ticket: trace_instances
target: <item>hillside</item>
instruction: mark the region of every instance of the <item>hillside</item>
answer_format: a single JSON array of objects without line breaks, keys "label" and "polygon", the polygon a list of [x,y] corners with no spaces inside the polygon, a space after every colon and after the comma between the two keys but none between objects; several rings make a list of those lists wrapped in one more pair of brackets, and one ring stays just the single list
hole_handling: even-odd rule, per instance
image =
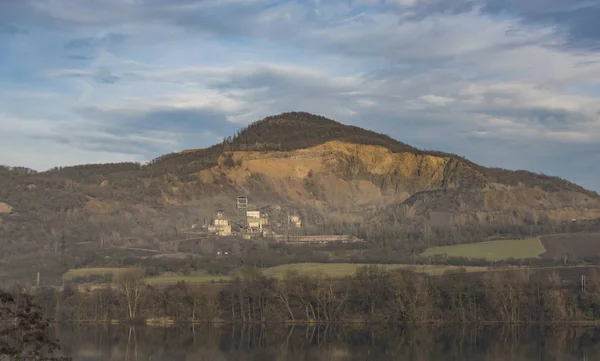
[{"label": "hillside", "polygon": [[[455,155],[440,152],[420,150],[383,135],[306,113],[284,113],[254,123],[221,143],[205,149],[188,150],[163,156],[145,165],[134,163],[88,165],[60,168],[38,173],[24,168],[0,168],[0,244],[4,251],[0,259],[5,276],[9,274],[9,264],[19,263],[20,267],[35,266],[53,268],[98,263],[98,257],[113,260],[123,257],[124,247],[154,249],[162,252],[187,251],[197,254],[210,254],[216,245],[197,244],[184,247],[172,242],[184,236],[183,232],[212,219],[215,209],[222,209],[230,215],[234,214],[235,196],[242,194],[248,195],[253,207],[272,207],[300,215],[303,220],[303,233],[347,233],[366,238],[371,249],[390,247],[399,254],[407,254],[426,245],[482,240],[505,235],[517,236],[593,227],[600,218],[600,196],[562,179],[528,172],[486,168]],[[237,251],[241,259],[258,250],[248,245]],[[129,252],[126,257],[140,255]]]}]

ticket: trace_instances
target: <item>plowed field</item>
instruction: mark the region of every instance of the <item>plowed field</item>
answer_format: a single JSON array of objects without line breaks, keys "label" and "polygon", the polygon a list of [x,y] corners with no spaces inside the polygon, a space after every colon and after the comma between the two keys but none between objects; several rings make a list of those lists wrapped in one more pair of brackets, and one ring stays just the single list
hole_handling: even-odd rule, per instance
[{"label": "plowed field", "polygon": [[541,255],[541,257],[553,259],[562,259],[566,257],[568,259],[578,259],[600,257],[600,233],[580,233],[576,234],[566,234],[545,236],[541,237],[541,241],[546,250],[546,252]]}]

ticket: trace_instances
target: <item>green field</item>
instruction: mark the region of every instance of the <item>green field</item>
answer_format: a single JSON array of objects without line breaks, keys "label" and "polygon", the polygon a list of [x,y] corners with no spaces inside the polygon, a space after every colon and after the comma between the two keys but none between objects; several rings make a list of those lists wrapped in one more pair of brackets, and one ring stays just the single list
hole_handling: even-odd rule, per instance
[{"label": "green field", "polygon": [[194,275],[164,275],[146,278],[146,282],[151,285],[160,285],[175,284],[179,282],[194,283],[201,283],[218,282],[227,281],[231,280],[231,277],[227,275],[213,275],[201,273]]},{"label": "green field", "polygon": [[[353,275],[359,267],[366,266],[368,264],[353,264],[343,263],[339,264],[331,263],[299,263],[284,265],[262,269],[263,275],[276,278],[282,278],[290,272],[296,272],[302,275],[320,275],[330,277],[341,277]],[[198,274],[189,276],[177,275],[169,275],[153,277],[146,279],[149,284],[161,285],[172,284],[183,281],[190,283],[199,283],[227,281],[231,279],[231,276],[223,275]],[[462,267],[439,265],[383,265],[385,269],[389,270],[400,269],[409,269],[418,272],[433,275],[437,275],[449,271],[457,270]],[[487,267],[463,267],[468,272],[486,271]]]},{"label": "green field", "polygon": [[[279,278],[284,277],[288,272],[292,271],[304,275],[322,275],[332,277],[342,277],[355,274],[357,269],[361,267],[368,266],[368,264],[332,263],[298,263],[296,264],[288,264],[274,267],[263,270],[263,275]],[[455,266],[437,265],[416,265],[394,264],[381,265],[387,270],[407,269],[422,273],[431,274],[441,274],[447,271],[451,271],[460,268]],[[464,267],[469,271],[479,271],[486,270],[486,267]]]},{"label": "green field", "polygon": [[467,244],[428,248],[423,254],[424,256],[445,255],[452,257],[482,258],[492,261],[496,261],[511,258],[519,259],[528,258],[535,258],[545,252],[546,250],[538,238],[526,238],[528,239],[505,240]]},{"label": "green field", "polygon": [[[335,277],[341,277],[354,275],[359,267],[367,266],[369,264],[331,263],[298,263],[284,265],[262,269],[262,273],[266,276],[277,278],[283,278],[290,272],[296,272],[301,275],[305,275]],[[213,275],[202,272],[190,275],[177,275],[169,274],[146,278],[147,283],[153,285],[163,285],[174,284],[180,282],[194,283],[227,282],[233,278],[229,275]],[[392,264],[383,266],[386,270],[404,269],[411,270],[415,272],[433,275],[438,275],[448,271],[454,271],[462,267],[441,265],[417,265]],[[71,280],[77,277],[94,276],[92,275],[118,274],[132,269],[130,268],[83,268],[81,269],[72,269],[63,275],[63,280]],[[463,267],[468,272],[486,271],[487,267]]]},{"label": "green field", "polygon": [[80,268],[78,269],[72,269],[63,274],[62,278],[67,281],[79,277],[99,276],[103,276],[107,274],[115,275],[132,270],[138,270],[135,268]]}]

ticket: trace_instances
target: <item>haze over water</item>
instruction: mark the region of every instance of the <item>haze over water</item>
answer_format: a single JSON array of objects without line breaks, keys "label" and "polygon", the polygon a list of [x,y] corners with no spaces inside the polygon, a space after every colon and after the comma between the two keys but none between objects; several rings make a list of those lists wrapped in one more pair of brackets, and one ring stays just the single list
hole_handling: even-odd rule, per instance
[{"label": "haze over water", "polygon": [[64,354],[75,361],[150,360],[154,361],[221,360],[294,361],[306,360],[325,361],[342,361],[365,360],[376,361],[392,360],[415,361],[455,361],[471,360],[500,361],[512,360],[525,361],[578,361],[597,360],[600,356],[600,328],[588,327],[555,327],[551,328],[509,327],[420,328],[408,329],[402,328],[321,326],[211,326],[183,326],[167,328],[140,326],[94,326],[86,327],[61,325],[57,330]]}]

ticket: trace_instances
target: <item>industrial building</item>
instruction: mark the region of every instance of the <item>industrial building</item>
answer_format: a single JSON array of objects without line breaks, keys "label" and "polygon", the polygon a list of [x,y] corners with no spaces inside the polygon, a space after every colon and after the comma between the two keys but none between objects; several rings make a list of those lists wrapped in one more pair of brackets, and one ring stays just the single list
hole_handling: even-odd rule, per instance
[{"label": "industrial building", "polygon": [[268,224],[268,218],[258,210],[251,211],[246,211],[246,222],[247,230],[251,233],[262,233],[264,226]]},{"label": "industrial building", "polygon": [[293,227],[296,228],[301,228],[302,223],[300,217],[297,215],[289,215],[288,218],[288,224]]},{"label": "industrial building", "polygon": [[208,231],[212,233],[216,234],[220,236],[232,236],[232,228],[228,220],[224,218],[223,212],[219,210],[216,213],[215,217],[211,223],[208,227]]}]

